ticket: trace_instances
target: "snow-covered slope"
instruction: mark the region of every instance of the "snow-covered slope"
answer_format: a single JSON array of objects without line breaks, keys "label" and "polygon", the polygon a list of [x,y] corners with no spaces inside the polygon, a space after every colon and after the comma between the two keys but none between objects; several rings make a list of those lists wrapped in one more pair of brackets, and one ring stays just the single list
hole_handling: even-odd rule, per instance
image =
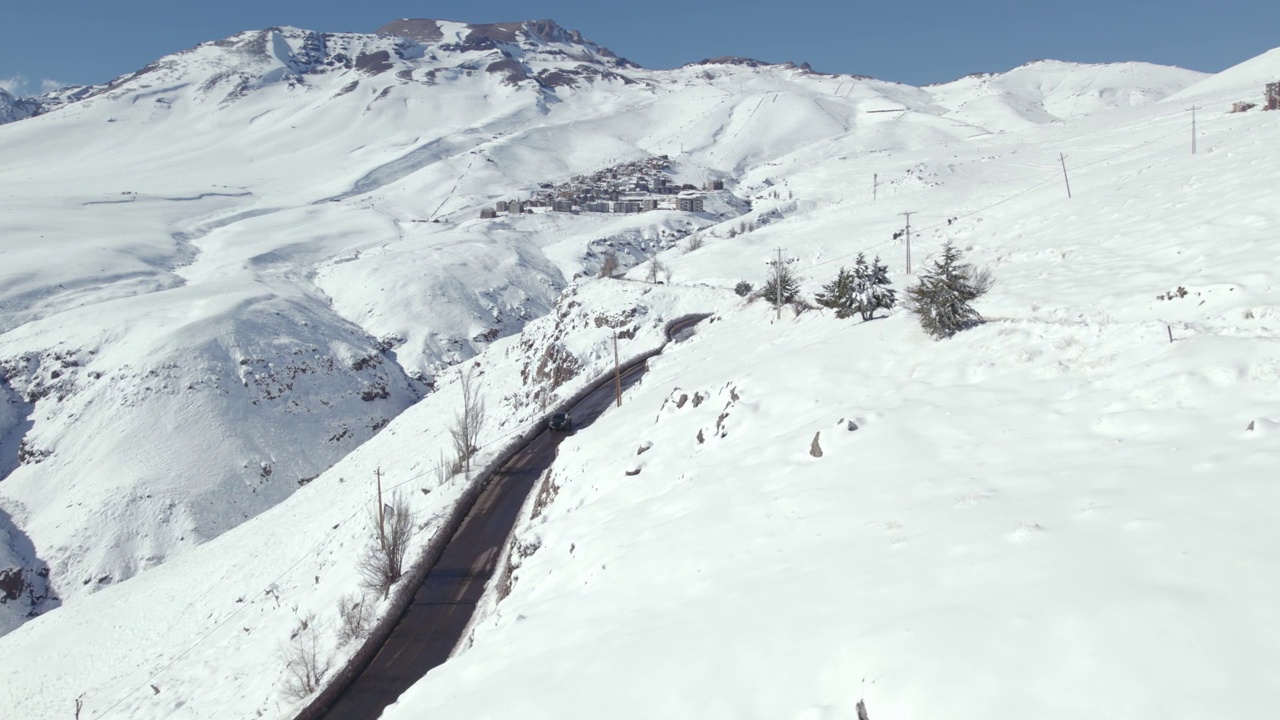
[{"label": "snow-covered slope", "polygon": [[993,132],[1015,130],[1101,112],[1113,108],[1135,107],[1152,104],[1207,76],[1200,72],[1136,62],[1092,65],[1042,60],[1021,66],[1005,73],[976,74],[947,83],[925,87],[937,103],[948,110],[947,117],[978,126]]},{"label": "snow-covered slope", "polygon": [[[339,602],[363,597],[354,561],[371,539],[375,470],[383,472],[386,497],[404,493],[420,521],[410,559],[416,557],[439,530],[441,518],[464,490],[465,478],[439,472],[438,461],[451,451],[448,422],[459,406],[458,378],[473,371],[490,417],[479,438],[484,450],[475,462],[478,468],[545,412],[614,366],[613,332],[620,334],[619,352],[624,361],[662,345],[666,323],[689,312],[726,305],[724,293],[711,289],[665,289],[634,282],[602,281],[569,286],[552,313],[530,323],[521,335],[499,341],[482,356],[450,371],[438,381],[437,390],[397,418],[383,431],[284,502],[203,545],[132,580],[71,601],[0,639],[0,680],[9,693],[10,711],[32,718],[57,718],[83,693],[86,718],[205,718],[290,717],[301,703],[282,694],[288,674],[280,660],[300,622],[310,621],[322,628],[326,662],[339,663],[355,650],[353,642],[337,640]],[[364,597],[364,602],[386,611],[380,597]]]},{"label": "snow-covered slope", "polygon": [[[740,210],[724,202],[714,214],[654,213],[627,217],[535,215],[480,221],[478,208],[587,172],[664,153],[673,156],[672,181],[700,186],[708,178],[738,179],[838,143],[843,153],[938,147],[974,133],[946,117],[928,91],[875,80],[814,74],[803,67],[723,60],[667,71],[648,71],[549,21],[475,26],[424,19],[391,23],[378,35],[328,34],[286,27],[247,32],[167,57],[105,85],[64,89],[39,100],[40,115],[0,127],[5,202],[0,208],[5,260],[0,273],[0,380],[16,405],[4,425],[7,473],[0,499],[26,549],[7,565],[34,582],[48,572],[55,590],[14,601],[22,615],[130,578],[270,507],[365,440],[429,389],[434,375],[549,310],[568,277],[596,269],[600,249],[612,246],[636,257]],[[905,119],[867,111],[904,105],[914,111]]]},{"label": "snow-covered slope", "polygon": [[[480,199],[523,193],[550,176],[606,166],[605,150],[566,160],[551,146],[507,143],[514,157],[501,172],[472,153],[495,134],[538,125],[548,96],[533,79],[519,87],[476,63],[525,43],[420,46],[391,36],[335,36],[285,28],[247,33],[164,59],[106,86],[80,90],[74,103],[0,129],[6,202],[0,212],[5,258],[0,274],[0,376],[6,395],[3,507],[16,526],[15,559],[5,563],[33,583],[50,570],[55,597],[22,588],[9,606],[20,616],[133,576],[272,506],[369,437],[428,390],[433,374],[547,311],[600,229],[636,237],[678,234],[709,219],[674,213],[632,228],[588,221],[564,232],[530,217],[509,232],[470,223],[421,224],[442,209],[472,219]],[[558,45],[539,38],[527,61],[540,71],[570,63],[569,74],[584,58],[562,58]],[[577,243],[558,264],[542,253],[553,242]],[[624,62],[602,56],[589,81],[611,84],[601,73]],[[595,111],[561,110],[551,122],[575,122]],[[456,174],[477,160],[482,164],[469,187]],[[468,192],[456,206],[444,207],[457,188]],[[460,24],[451,42],[468,33]]]},{"label": "snow-covered slope", "polygon": [[1198,82],[1167,98],[1169,103],[1182,103],[1199,99],[1226,100],[1263,104],[1265,85],[1280,82],[1280,47],[1272,50]]},{"label": "snow-covered slope", "polygon": [[[2,630],[51,609],[0,641],[0,669],[26,717],[55,717],[86,691],[91,714],[136,717],[287,717],[278,647],[309,612],[331,629],[368,527],[342,522],[363,507],[374,467],[406,467],[404,480],[429,471],[452,413],[453,364],[472,356],[501,383],[503,432],[542,410],[526,381],[542,359],[577,358],[582,382],[608,360],[603,341],[610,324],[642,316],[651,343],[659,316],[728,307],[692,344],[674,351],[594,441],[586,432],[556,474],[566,499],[542,523],[611,568],[572,576],[575,559],[538,552],[467,653],[417,689],[402,713],[451,702],[447,714],[507,713],[480,679],[510,677],[511,699],[567,716],[577,712],[519,679],[518,657],[550,667],[600,661],[589,648],[629,634],[658,638],[634,645],[635,661],[673,667],[658,695],[674,708],[707,710],[674,674],[698,672],[655,656],[695,614],[663,626],[663,613],[711,598],[742,598],[684,657],[713,667],[745,617],[769,616],[767,584],[783,586],[831,631],[805,647],[786,645],[784,612],[735,678],[776,658],[827,658],[842,687],[894,658],[949,657],[933,645],[869,644],[850,616],[902,633],[883,608],[901,607],[926,618],[978,607],[982,588],[962,580],[1093,559],[1101,540],[1010,558],[988,541],[971,540],[982,571],[964,564],[961,536],[1043,538],[1067,522],[1053,508],[1109,494],[1121,515],[1146,501],[1148,478],[1169,474],[1180,497],[1196,497],[1188,456],[1165,453],[1163,442],[1194,454],[1202,416],[1224,417],[1215,439],[1254,420],[1251,451],[1203,459],[1209,471],[1232,477],[1266,469],[1279,413],[1268,388],[1275,283],[1263,264],[1275,177],[1255,159],[1275,134],[1262,113],[1206,119],[1198,157],[1185,156],[1183,105],[1149,102],[1201,80],[1196,73],[1136,64],[1120,69],[1035,63],[994,81],[925,88],[726,59],[665,71],[646,70],[547,22],[473,27],[441,21],[401,21],[377,36],[333,35],[288,28],[249,32],[170,57],[105,86],[67,90],[58,109],[0,127],[0,251],[0,502]],[[859,248],[900,253],[890,238],[913,209],[918,259],[950,234],[995,268],[1000,286],[982,310],[1009,320],[934,346],[901,315],[863,327],[814,316],[772,325],[728,291],[781,245],[797,258],[811,290]],[[667,153],[675,183],[720,179],[755,206],[712,196],[706,213],[534,214],[479,220],[479,209],[597,169]],[[657,301],[632,282],[569,283],[612,246],[635,258],[662,247],[675,284]],[[960,698],[967,717],[992,716],[980,696],[947,693],[942,662],[873,690],[917,714],[942,714],[930,699]],[[849,716],[848,694],[829,701],[798,677],[823,678],[807,661],[792,660],[776,694],[757,706]],[[897,544],[869,545],[865,528],[905,523],[929,535],[896,571]],[[957,521],[930,502],[949,496],[993,496],[1000,516]],[[994,96],[1048,113],[1018,123],[960,110]],[[1047,628],[1056,575],[1024,590],[1029,624]],[[821,461],[806,456],[813,433],[853,417],[867,430],[835,436]],[[593,679],[583,707],[626,696],[621,673]],[[1186,518],[1162,504],[1150,551],[1161,553]],[[570,633],[561,620],[597,601],[614,615]],[[1212,590],[1194,618],[1212,630],[1231,584]],[[675,384],[708,397],[693,410],[661,408]],[[1066,668],[1028,679],[1050,690],[1093,676]],[[733,554],[738,542],[787,559],[787,568]],[[1058,190],[1057,152],[1070,156],[1074,200]],[[426,516],[446,508],[458,489],[420,497]],[[984,468],[946,485],[980,443]],[[958,558],[949,585],[934,583],[937,557]],[[1257,72],[1202,97],[1221,106]],[[1182,284],[1206,302],[1153,300]],[[991,654],[975,656],[993,677],[1013,664]],[[1003,626],[987,627],[1010,647],[1032,641]],[[717,698],[734,696],[732,681],[706,674]],[[693,232],[707,245],[684,257],[675,246]],[[1142,704],[1146,679],[1121,673]],[[1071,658],[1116,650],[1101,639]],[[578,340],[550,327],[572,316]],[[551,311],[523,340],[504,339]],[[1021,707],[1039,709],[1045,695],[1032,689]],[[1186,342],[1163,348],[1166,323]],[[1063,475],[1036,475],[1041,455]],[[838,583],[885,587],[869,597]],[[558,592],[565,614],[538,605]],[[671,572],[633,576],[669,559]],[[843,543],[811,542],[811,528]],[[577,593],[607,579],[606,594]],[[987,424],[972,413],[998,404]]]},{"label": "snow-covered slope", "polygon": [[[1280,167],[1260,160],[1280,138],[1273,116],[1207,114],[1197,156],[1189,153],[1184,107],[1151,106],[1108,120],[1039,133],[1036,150],[1003,139],[924,160],[928,168],[952,167],[932,184],[877,203],[846,201],[842,185],[913,162],[925,153],[864,156],[865,169],[810,157],[786,178],[802,201],[784,220],[671,260],[677,277],[728,287],[739,276],[758,282],[774,246],[786,246],[810,294],[862,249],[888,258],[903,286],[899,211],[914,209],[916,264],[951,239],[995,273],[997,288],[977,305],[992,322],[946,341],[933,343],[903,311],[867,324],[813,312],[774,321],[771,308],[743,303],[661,358],[620,410],[565,445],[547,483],[553,499],[516,531],[511,594],[491,598],[469,646],[407,693],[384,718],[444,717],[625,718],[856,718],[860,699],[871,718],[1072,718],[1093,714],[1132,718],[1271,718],[1280,693],[1275,512],[1280,503],[1280,274],[1276,270]],[[1051,167],[1060,149],[1079,160],[1070,201]]]}]

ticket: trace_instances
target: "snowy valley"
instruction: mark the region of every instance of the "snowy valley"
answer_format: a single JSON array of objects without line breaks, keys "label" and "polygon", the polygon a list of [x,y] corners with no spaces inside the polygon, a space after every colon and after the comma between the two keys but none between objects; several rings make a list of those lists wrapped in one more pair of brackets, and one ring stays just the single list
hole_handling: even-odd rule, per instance
[{"label": "snowy valley", "polygon": [[[924,88],[727,57],[665,71],[642,68],[550,21],[488,25],[406,19],[368,36],[274,27],[204,44],[106,84],[30,98],[0,97],[0,582],[0,670],[15,716],[96,718],[293,718],[308,698],[289,695],[283,655],[302,624],[322,626],[321,656],[336,669],[359,643],[339,638],[338,604],[360,592],[356,561],[370,537],[374,471],[407,495],[422,523],[409,558],[420,557],[467,483],[442,471],[463,372],[479,372],[490,407],[479,464],[494,457],[553,408],[611,369],[615,331],[625,360],[661,347],[667,321],[711,312],[690,340],[668,346],[621,404],[563,445],[504,553],[504,592],[490,588],[460,651],[406,694],[385,717],[851,718],[862,703],[872,718],[1267,717],[1280,693],[1273,518],[1280,496],[1280,277],[1276,273],[1279,112],[1227,112],[1280,78],[1280,50],[1215,75],[1140,63],[1095,66],[1046,61]],[[936,343],[902,307],[867,323],[738,297],[740,280],[759,285],[780,247],[810,298],[860,251],[883,258],[900,293],[947,240],[995,275],[995,288],[977,304],[987,323]],[[709,190],[703,211],[521,212],[481,218],[481,211],[601,171],[666,155],[671,184]],[[905,274],[904,213],[911,212],[914,274]],[[608,251],[620,258],[619,278],[596,277]],[[1199,107],[1197,153],[1190,154],[1191,106]]]}]

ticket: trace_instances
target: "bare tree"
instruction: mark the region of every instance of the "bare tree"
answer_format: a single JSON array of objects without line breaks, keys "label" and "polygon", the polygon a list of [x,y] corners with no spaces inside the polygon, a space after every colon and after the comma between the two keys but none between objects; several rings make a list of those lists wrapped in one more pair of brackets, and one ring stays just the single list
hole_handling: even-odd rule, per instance
[{"label": "bare tree", "polygon": [[285,691],[288,697],[298,700],[308,697],[320,688],[322,682],[330,667],[330,659],[320,652],[320,634],[313,615],[309,615],[300,622],[291,635],[290,643],[284,648],[284,657],[286,665]]},{"label": "bare tree", "polygon": [[404,559],[415,529],[415,515],[404,493],[396,492],[381,513],[375,508],[371,515],[375,531],[358,562],[358,569],[364,587],[385,597],[394,583],[403,575]]},{"label": "bare tree", "polygon": [[436,484],[441,487],[448,483],[453,474],[452,469],[457,463],[446,460],[443,450],[439,455],[439,460],[434,472]]},{"label": "bare tree", "polygon": [[980,267],[970,266],[968,278],[973,291],[979,296],[984,295],[991,290],[995,283],[994,277],[990,269],[986,267]]},{"label": "bare tree", "polygon": [[341,623],[338,636],[339,643],[344,644],[363,638],[368,630],[373,618],[373,604],[368,597],[352,594],[342,596],[339,601],[339,616]]},{"label": "bare tree", "polygon": [[619,267],[619,261],[615,251],[609,250],[604,254],[602,264],[597,276],[601,278],[607,278],[612,277],[617,271]]},{"label": "bare tree", "polygon": [[666,266],[658,260],[656,250],[650,254],[650,258],[647,265],[646,281],[652,284],[657,284],[660,274],[668,272]]},{"label": "bare tree", "polygon": [[462,408],[456,417],[454,426],[450,431],[458,460],[463,464],[468,480],[471,476],[471,460],[479,449],[479,434],[487,418],[484,400],[480,394],[480,386],[475,376],[474,367],[461,375]]},{"label": "bare tree", "polygon": [[686,252],[692,252],[701,248],[704,246],[704,238],[699,234],[695,233],[688,238],[686,245]]}]

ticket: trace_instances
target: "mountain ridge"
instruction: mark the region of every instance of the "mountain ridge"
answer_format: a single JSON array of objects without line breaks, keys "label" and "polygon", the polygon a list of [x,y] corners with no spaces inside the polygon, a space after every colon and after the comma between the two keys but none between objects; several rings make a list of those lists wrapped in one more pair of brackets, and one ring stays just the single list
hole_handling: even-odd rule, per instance
[{"label": "mountain ridge", "polygon": [[[512,85],[529,79],[547,90],[597,78],[632,81],[625,71],[664,72],[643,67],[549,19],[488,23],[470,23],[428,18],[406,18],[389,22],[371,33],[323,32],[287,26],[248,30],[163,57],[139,69],[100,84],[66,87],[29,98],[0,97],[0,125],[40,115],[117,90],[175,64],[181,58],[212,47],[233,50],[250,61],[254,58],[279,60],[287,70],[274,79],[291,78],[293,82],[304,82],[308,74],[355,69],[374,74],[388,70],[398,61],[414,57],[428,50],[449,53],[486,52],[496,53],[484,69],[504,76]],[[971,73],[953,80],[918,86],[926,90],[978,78],[997,79],[1037,66],[1070,66],[1078,69],[1126,66],[1130,63],[1089,63],[1036,59],[1006,71]],[[817,73],[808,63],[772,62],[741,56],[723,56],[688,62],[680,68],[717,65],[753,68],[776,67]],[[578,68],[533,69],[521,59],[526,53],[554,57],[582,64]],[[820,73],[856,81],[877,79],[867,75],[842,73]],[[411,44],[380,42],[378,38],[395,38]],[[279,46],[275,36],[283,36],[287,51]],[[1176,72],[1183,68],[1150,65]],[[242,89],[249,89],[253,83],[248,81]]]}]

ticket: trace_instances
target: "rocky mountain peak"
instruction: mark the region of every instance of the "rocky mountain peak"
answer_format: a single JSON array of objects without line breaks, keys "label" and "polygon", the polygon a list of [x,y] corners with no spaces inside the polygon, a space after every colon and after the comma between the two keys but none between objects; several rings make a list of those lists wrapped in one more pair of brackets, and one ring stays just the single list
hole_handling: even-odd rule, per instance
[{"label": "rocky mountain peak", "polygon": [[530,49],[550,45],[577,46],[587,53],[620,67],[638,67],[610,50],[587,39],[579,31],[566,29],[553,20],[547,19],[481,24],[472,24],[434,19],[400,19],[387,24],[378,29],[376,33],[404,38],[423,44],[459,45],[475,49],[507,45],[519,45]]},{"label": "rocky mountain peak", "polygon": [[0,124],[21,120],[36,114],[39,110],[39,104],[32,100],[16,97],[0,87]]}]

